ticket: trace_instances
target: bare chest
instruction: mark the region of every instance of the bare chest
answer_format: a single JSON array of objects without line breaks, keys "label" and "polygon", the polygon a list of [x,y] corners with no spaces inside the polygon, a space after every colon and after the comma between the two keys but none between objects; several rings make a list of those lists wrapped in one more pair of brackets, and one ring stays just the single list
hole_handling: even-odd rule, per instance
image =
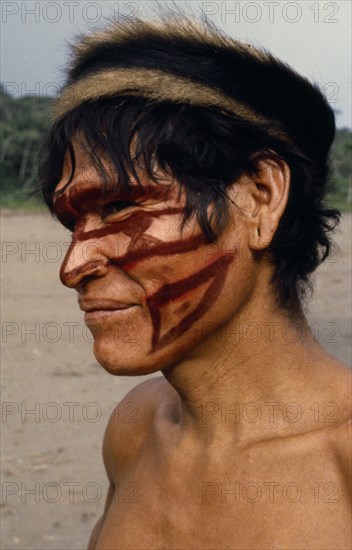
[{"label": "bare chest", "polygon": [[181,465],[172,472],[165,472],[162,467],[158,469],[144,457],[137,461],[127,476],[115,483],[115,494],[101,532],[97,548],[132,549],[246,549],[311,549],[351,548],[351,526],[348,496],[338,469],[333,462],[307,456],[285,458],[279,455],[258,462],[253,455],[246,460],[236,461],[226,467],[193,470]]}]

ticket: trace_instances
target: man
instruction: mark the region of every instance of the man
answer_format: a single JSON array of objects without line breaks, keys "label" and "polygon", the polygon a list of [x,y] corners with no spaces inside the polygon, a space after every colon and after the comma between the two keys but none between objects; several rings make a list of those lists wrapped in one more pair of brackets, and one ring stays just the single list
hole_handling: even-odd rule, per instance
[{"label": "man", "polygon": [[[132,18],[81,39],[74,49],[68,80],[55,106],[55,118],[40,171],[43,193],[51,212],[72,232],[72,242],[60,271],[63,284],[78,291],[78,301],[95,340],[94,352],[101,365],[113,375],[139,375],[161,371],[162,375],[136,386],[123,400],[109,422],[103,444],[104,461],[110,484],[103,516],[90,536],[89,549],[225,549],[314,549],[350,548],[351,536],[349,479],[350,463],[348,431],[351,401],[349,368],[328,354],[313,338],[301,308],[310,275],[329,252],[329,232],[338,222],[338,213],[322,205],[329,170],[328,155],[334,135],[334,114],[318,89],[268,53],[230,39],[209,23],[171,16],[158,24]],[[125,422],[120,412],[130,407],[135,422]]]}]

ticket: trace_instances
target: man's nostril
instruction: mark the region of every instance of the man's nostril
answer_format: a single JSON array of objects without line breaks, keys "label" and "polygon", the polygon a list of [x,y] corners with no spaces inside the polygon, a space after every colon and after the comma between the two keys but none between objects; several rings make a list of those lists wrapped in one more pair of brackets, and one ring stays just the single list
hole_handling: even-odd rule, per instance
[{"label": "man's nostril", "polygon": [[75,288],[88,278],[97,277],[101,277],[105,275],[108,263],[108,260],[101,260],[88,262],[70,270],[65,269],[65,268],[60,271],[60,278],[62,283],[66,286],[70,288]]}]

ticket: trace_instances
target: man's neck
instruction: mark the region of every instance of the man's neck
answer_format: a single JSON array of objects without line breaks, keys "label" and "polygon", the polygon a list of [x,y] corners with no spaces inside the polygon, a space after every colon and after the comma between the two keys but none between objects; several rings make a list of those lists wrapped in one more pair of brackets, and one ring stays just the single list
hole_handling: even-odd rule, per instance
[{"label": "man's neck", "polygon": [[276,310],[269,315],[243,315],[230,323],[195,349],[192,354],[175,367],[165,370],[163,374],[179,395],[178,414],[181,438],[197,441],[201,445],[207,445],[231,442],[240,446],[267,438],[303,431],[308,424],[308,417],[302,418],[302,411],[309,407],[309,398],[312,408],[314,399],[309,397],[311,389],[318,384],[319,376],[316,370],[317,363],[323,363],[325,352],[315,341],[303,314],[291,319],[281,311]]}]

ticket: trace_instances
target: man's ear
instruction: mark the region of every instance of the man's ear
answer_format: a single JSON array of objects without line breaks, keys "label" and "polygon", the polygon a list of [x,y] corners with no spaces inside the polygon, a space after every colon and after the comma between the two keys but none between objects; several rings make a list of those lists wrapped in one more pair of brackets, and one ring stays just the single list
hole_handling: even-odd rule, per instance
[{"label": "man's ear", "polygon": [[262,156],[257,159],[257,171],[256,175],[240,178],[239,187],[237,182],[234,187],[235,195],[235,200],[245,217],[245,222],[247,229],[247,237],[249,247],[254,250],[262,250],[268,247],[272,240],[285,209],[288,199],[290,180],[290,170],[286,162],[274,156]]}]

